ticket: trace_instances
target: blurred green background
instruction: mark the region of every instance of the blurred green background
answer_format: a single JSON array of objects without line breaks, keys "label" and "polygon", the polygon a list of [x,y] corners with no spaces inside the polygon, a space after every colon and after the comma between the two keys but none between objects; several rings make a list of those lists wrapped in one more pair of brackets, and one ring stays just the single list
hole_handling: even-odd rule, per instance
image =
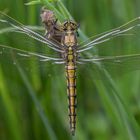
[{"label": "blurred green background", "polygon": [[[0,56],[0,140],[61,140],[65,139],[86,140],[140,140],[140,100],[139,102],[140,94],[140,74],[139,67],[133,68],[135,62],[133,62],[132,69],[116,67],[115,65],[101,69],[99,67],[99,77],[96,73],[98,70],[91,65],[83,65],[78,67],[77,78],[77,92],[78,96],[77,121],[76,135],[72,137],[69,130],[69,125],[67,108],[68,106],[67,102],[66,85],[65,72],[63,66],[50,63],[40,62],[34,58],[30,60],[23,58],[14,59],[7,49],[5,54]],[[24,0],[0,0],[0,10],[17,20],[26,25],[41,26],[40,15],[40,8],[45,5],[56,13],[57,17],[60,21],[64,21],[71,16],[78,22],[79,22],[81,31],[80,34],[81,40],[86,39],[86,36],[92,36],[119,26],[127,22],[136,17],[140,16],[140,0],[79,0],[53,0],[40,0],[40,2],[34,2],[27,6],[25,3],[31,2]],[[106,43],[102,45],[107,47],[98,47],[88,52],[93,55],[95,54],[105,55],[140,54],[140,45],[130,46],[129,43],[134,43],[136,39],[139,43],[140,32],[136,31],[138,36],[134,36],[132,40],[127,41],[120,39],[120,41],[116,40],[110,44]],[[33,44],[29,42],[26,42],[26,39],[19,39],[14,37],[12,33],[9,39],[3,33],[0,37],[1,42],[6,42],[6,44],[15,47],[25,47],[25,44],[33,45],[32,51],[41,51],[39,44]],[[137,59],[137,65],[140,64],[139,59]],[[49,49],[48,52],[52,53]]]}]

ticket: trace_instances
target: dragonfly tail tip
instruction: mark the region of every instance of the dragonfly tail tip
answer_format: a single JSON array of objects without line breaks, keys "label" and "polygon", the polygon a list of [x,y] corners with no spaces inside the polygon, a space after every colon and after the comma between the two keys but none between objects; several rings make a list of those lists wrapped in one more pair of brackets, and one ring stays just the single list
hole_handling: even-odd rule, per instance
[{"label": "dragonfly tail tip", "polygon": [[73,137],[75,134],[75,129],[71,129],[71,133]]}]

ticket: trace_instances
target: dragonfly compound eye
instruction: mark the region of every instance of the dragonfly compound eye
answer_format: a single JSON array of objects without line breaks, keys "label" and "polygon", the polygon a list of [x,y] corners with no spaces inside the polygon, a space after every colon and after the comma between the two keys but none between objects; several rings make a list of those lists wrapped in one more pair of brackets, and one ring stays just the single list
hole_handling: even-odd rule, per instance
[{"label": "dragonfly compound eye", "polygon": [[63,30],[65,31],[69,30],[76,31],[78,29],[79,25],[80,24],[75,23],[77,22],[71,21],[67,20],[69,21],[65,21],[62,25]]}]

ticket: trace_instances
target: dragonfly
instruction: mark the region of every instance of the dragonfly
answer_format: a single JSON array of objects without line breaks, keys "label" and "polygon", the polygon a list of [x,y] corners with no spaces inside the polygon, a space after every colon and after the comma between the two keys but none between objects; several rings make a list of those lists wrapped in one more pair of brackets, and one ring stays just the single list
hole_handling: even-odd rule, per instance
[{"label": "dragonfly", "polygon": [[131,31],[137,31],[140,27],[140,16],[123,25],[119,27],[90,38],[83,42],[79,43],[78,41],[79,33],[78,35],[79,24],[72,20],[67,20],[62,23],[58,23],[56,18],[53,12],[49,10],[43,9],[41,14],[41,18],[46,30],[44,36],[39,32],[34,30],[27,26],[26,26],[5,14],[0,11],[0,24],[2,29],[0,31],[1,34],[9,32],[8,34],[13,33],[25,35],[27,40],[31,39],[35,40],[42,45],[42,43],[46,47],[59,54],[57,57],[53,57],[46,53],[32,52],[27,50],[19,49],[2,44],[0,46],[0,55],[5,51],[2,50],[8,51],[13,50],[18,53],[16,55],[28,57],[30,58],[36,56],[40,61],[47,62],[52,62],[56,64],[61,64],[65,66],[67,85],[67,89],[69,116],[70,130],[72,135],[75,135],[76,123],[76,118],[77,112],[76,114],[77,103],[76,80],[76,71],[78,65],[83,65],[89,63],[92,65],[100,64],[108,62],[113,64],[115,63],[132,62],[136,60],[140,65],[140,54],[121,55],[117,56],[99,56],[87,55],[87,52],[89,52],[97,46],[97,47],[116,38],[121,37],[129,37],[134,34],[128,33]]}]

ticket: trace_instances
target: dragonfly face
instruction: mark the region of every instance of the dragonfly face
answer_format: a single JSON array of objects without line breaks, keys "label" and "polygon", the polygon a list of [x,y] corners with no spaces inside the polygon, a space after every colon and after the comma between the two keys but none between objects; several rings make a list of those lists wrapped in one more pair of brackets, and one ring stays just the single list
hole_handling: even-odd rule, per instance
[{"label": "dragonfly face", "polygon": [[77,31],[79,27],[79,26],[76,22],[69,20],[67,21],[65,21],[62,25],[62,29],[65,31]]},{"label": "dragonfly face", "polygon": [[[69,21],[69,20],[60,25],[55,18],[53,13],[49,11],[45,10],[43,10],[41,16],[42,20],[44,23],[47,31],[44,36],[37,32],[22,24],[8,16],[2,13],[0,13],[0,17],[3,17],[0,20],[0,27],[3,31],[4,32],[1,31],[0,33],[9,32],[13,32],[18,36],[25,34],[26,38],[27,41],[27,35],[29,39],[29,42],[32,37],[34,43],[35,39],[39,44],[40,42],[40,47],[43,47],[43,43],[47,49],[49,48],[58,53],[62,53],[64,57],[51,57],[44,53],[38,53],[30,51],[27,51],[22,48],[19,49],[7,46],[1,45],[0,46],[0,55],[10,52],[12,50],[17,53],[15,54],[18,56],[31,58],[34,57],[38,58],[41,61],[45,61],[46,63],[49,61],[59,64],[65,64],[67,81],[67,89],[69,105],[69,111],[70,127],[72,134],[74,134],[76,125],[76,103],[77,105],[76,98],[76,67],[77,63],[79,64],[83,63],[86,64],[88,63],[96,65],[96,63],[102,63],[103,65],[108,64],[113,64],[125,65],[125,63],[130,64],[130,67],[132,67],[136,64],[133,62],[137,62],[136,66],[137,65],[140,66],[140,54],[127,55],[115,56],[107,56],[97,57],[93,56],[92,52],[86,57],[82,57],[78,58],[77,55],[78,54],[86,53],[86,51],[92,49],[96,46],[98,46],[104,43],[109,41],[114,40],[119,36],[126,37],[127,39],[128,35],[133,35],[128,32],[131,31],[138,31],[140,24],[140,19],[139,17],[131,21],[124,25],[110,31],[101,34],[92,38],[91,39],[79,44],[77,44],[77,31],[79,27],[79,25],[73,21]],[[1,26],[2,25],[6,26],[4,27],[6,28],[2,28],[4,26]],[[134,42],[129,42],[132,43]]]}]

